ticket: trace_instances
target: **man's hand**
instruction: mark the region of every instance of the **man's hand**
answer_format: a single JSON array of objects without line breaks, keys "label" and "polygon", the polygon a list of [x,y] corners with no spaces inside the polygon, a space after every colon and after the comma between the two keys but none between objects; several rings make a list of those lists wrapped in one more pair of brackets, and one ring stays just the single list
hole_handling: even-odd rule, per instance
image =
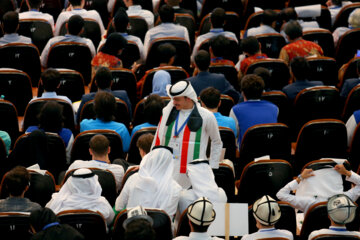
[{"label": "man's hand", "polygon": [[335,166],[334,169],[339,173],[348,177],[352,176],[351,175],[351,171],[346,170],[345,166],[343,164],[339,164]]},{"label": "man's hand", "polygon": [[303,171],[296,180],[299,184],[301,180],[308,178],[312,176],[314,176],[314,174],[312,169],[304,169]]}]

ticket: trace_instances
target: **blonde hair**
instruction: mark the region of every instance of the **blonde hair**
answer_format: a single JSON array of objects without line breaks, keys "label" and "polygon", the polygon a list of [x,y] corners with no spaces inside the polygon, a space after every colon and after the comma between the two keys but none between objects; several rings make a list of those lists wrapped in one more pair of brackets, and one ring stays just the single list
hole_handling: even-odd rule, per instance
[{"label": "blonde hair", "polygon": [[350,14],[348,19],[349,27],[358,28],[360,28],[360,9],[358,8],[356,9]]}]

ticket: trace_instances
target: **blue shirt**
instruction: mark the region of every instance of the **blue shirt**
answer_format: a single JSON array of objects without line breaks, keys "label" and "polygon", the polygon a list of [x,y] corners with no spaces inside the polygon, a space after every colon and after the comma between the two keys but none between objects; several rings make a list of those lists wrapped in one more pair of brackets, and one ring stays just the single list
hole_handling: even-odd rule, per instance
[{"label": "blue shirt", "polygon": [[131,135],[131,139],[135,133],[139,130],[143,128],[152,127],[158,127],[155,125],[153,125],[147,122],[136,126],[132,129]]},{"label": "blue shirt", "polygon": [[235,137],[237,137],[237,132],[235,120],[230,117],[224,116],[221,113],[217,112],[215,113],[214,114],[216,119],[219,127],[226,127],[232,129],[232,130],[234,133]]},{"label": "blue shirt", "polygon": [[95,130],[99,129],[112,130],[118,133],[120,136],[122,140],[123,150],[124,152],[128,152],[130,143],[130,135],[125,125],[122,123],[117,122],[113,121],[105,122],[99,119],[94,119],[96,120],[90,119],[85,119],[81,121],[80,126],[80,132],[86,131],[89,130]]}]

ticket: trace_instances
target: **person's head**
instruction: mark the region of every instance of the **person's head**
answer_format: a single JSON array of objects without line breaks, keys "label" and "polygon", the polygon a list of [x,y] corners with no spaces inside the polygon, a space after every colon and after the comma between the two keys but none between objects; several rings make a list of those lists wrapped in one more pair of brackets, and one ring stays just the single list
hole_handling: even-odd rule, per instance
[{"label": "person's head", "polygon": [[344,226],[344,225],[353,221],[355,217],[356,213],[356,206],[351,199],[347,196],[343,194],[339,194],[330,198],[327,203],[327,209],[330,220],[332,225],[339,225]]},{"label": "person's head", "polygon": [[134,6],[135,5],[142,5],[144,2],[144,0],[132,0]]},{"label": "person's head", "polygon": [[206,232],[210,224],[215,220],[216,214],[213,208],[213,206],[211,202],[205,197],[200,197],[191,204],[188,206],[187,215],[189,219],[189,222],[191,229],[192,232]]},{"label": "person's head", "polygon": [[219,90],[218,90],[213,87],[208,87],[201,91],[200,96],[201,103],[203,107],[213,110],[211,109],[215,109],[217,113],[218,106],[219,107],[221,102],[220,98],[221,94]]},{"label": "person's head", "polygon": [[271,79],[271,75],[270,71],[266,68],[262,67],[258,67],[254,70],[253,74],[254,74],[262,78],[263,80],[265,85],[264,89],[267,89],[269,87]]},{"label": "person's head", "polygon": [[277,202],[272,198],[269,195],[265,195],[259,199],[254,203],[252,208],[253,212],[253,215],[257,223],[258,228],[274,226],[276,222],[280,219],[281,215],[281,211],[279,206]]},{"label": "person's head", "polygon": [[352,11],[352,12],[349,16],[348,21],[349,27],[356,28],[360,28],[360,9],[358,8],[356,8],[356,9]]},{"label": "person's head", "polygon": [[292,59],[290,63],[290,68],[291,72],[295,78],[295,80],[302,80],[306,79],[309,75],[310,70],[311,70],[308,62],[306,58],[302,57],[296,57]]},{"label": "person's head", "polygon": [[28,5],[30,9],[40,9],[41,3],[42,5],[42,0],[27,0]]},{"label": "person's head", "polygon": [[155,232],[150,222],[144,219],[141,218],[139,219],[134,220],[127,224],[124,235],[124,240],[155,240],[155,236],[156,236]]},{"label": "person's head", "polygon": [[342,6],[342,4],[343,0],[328,0],[327,3],[327,5],[334,6]]},{"label": "person's head", "polygon": [[17,12],[13,11],[7,11],[3,16],[2,23],[3,31],[8,34],[14,33],[17,31],[19,24],[19,16]]},{"label": "person's head", "polygon": [[74,15],[70,17],[68,22],[66,24],[67,30],[70,35],[79,35],[83,32],[84,26],[84,19],[79,15]]},{"label": "person's head", "polygon": [[83,1],[85,0],[69,0],[69,2],[74,8],[76,6],[77,7],[81,6]]},{"label": "person's head", "polygon": [[285,9],[281,10],[280,15],[280,19],[284,22],[289,22],[291,20],[297,20],[298,17],[296,12],[294,8],[293,7],[289,7],[287,8],[283,8]]},{"label": "person's head", "polygon": [[246,97],[246,100],[256,99],[260,99],[262,95],[264,88],[264,82],[261,77],[258,76],[254,74],[247,74],[249,75],[245,75],[241,81],[241,89],[244,96],[245,99]]},{"label": "person's head", "polygon": [[210,21],[212,26],[212,28],[223,28],[223,27],[225,20],[225,10],[222,8],[215,8],[211,13],[210,17]]},{"label": "person's head", "polygon": [[63,126],[63,106],[58,103],[59,102],[53,101],[47,101],[42,107],[38,116],[39,122],[39,127],[45,131],[48,132],[58,133],[62,128]]},{"label": "person's head", "polygon": [[76,170],[75,170],[65,183],[61,188],[59,192],[60,195],[65,194],[69,196],[75,194],[80,198],[84,196],[92,196],[92,197],[96,196],[100,198],[101,196],[101,190],[102,192],[101,186],[98,180],[98,176],[91,170],[86,168],[80,168]]},{"label": "person's head", "polygon": [[59,220],[53,211],[49,208],[45,208],[47,207],[41,209],[32,211],[30,215],[30,224],[35,231],[36,232],[40,232],[46,225],[51,224],[49,223],[59,222]]},{"label": "person's head", "polygon": [[159,59],[160,63],[171,65],[172,65],[175,59],[176,52],[176,48],[170,43],[163,43],[165,44],[160,44],[157,49]]},{"label": "person's head", "polygon": [[100,67],[96,72],[94,79],[97,86],[99,90],[109,89],[111,87],[112,83],[112,74],[110,70],[106,67]]},{"label": "person's head", "polygon": [[58,70],[52,68],[48,68],[43,72],[41,74],[41,81],[45,92],[55,92],[58,87],[59,87],[60,81],[61,76]]},{"label": "person's head", "polygon": [[276,22],[278,17],[278,13],[275,11],[271,9],[265,9],[263,13],[261,23],[265,25],[272,26],[270,27],[275,27]]},{"label": "person's head", "polygon": [[6,188],[10,196],[15,197],[23,197],[23,194],[28,190],[30,183],[30,175],[25,167],[21,166],[17,166],[11,170],[7,173],[4,181],[4,185]]},{"label": "person's head", "polygon": [[168,96],[166,90],[166,86],[170,84],[171,84],[171,76],[168,72],[163,70],[158,70],[154,75],[152,85],[152,94],[156,94],[160,96]]},{"label": "person's head", "polygon": [[145,156],[146,154],[150,152],[152,143],[154,138],[154,135],[150,133],[146,133],[146,134],[141,135],[138,139],[136,143],[137,148],[138,147],[141,157]]},{"label": "person's head", "polygon": [[197,67],[200,71],[207,71],[209,68],[211,60],[210,54],[205,50],[199,50],[194,59]]},{"label": "person's head", "polygon": [[162,110],[165,105],[163,100],[159,95],[155,94],[150,94],[146,99],[144,103],[144,117],[147,122],[153,125],[158,125],[159,122],[162,115]]},{"label": "person's head", "polygon": [[101,134],[97,134],[90,139],[89,146],[89,151],[92,156],[94,160],[100,160],[97,158],[102,158],[106,156],[110,153],[110,142],[107,138],[107,137]]},{"label": "person's head", "polygon": [[120,32],[122,33],[127,31],[127,28],[129,24],[129,19],[127,14],[124,8],[119,8],[116,13],[113,19],[113,24],[116,31],[116,32]]},{"label": "person's head", "polygon": [[195,103],[198,101],[196,93],[188,80],[182,80],[169,87],[168,85],[167,90],[168,94],[172,99],[172,103],[177,110],[188,109],[192,109]]},{"label": "person's head", "polygon": [[111,93],[104,91],[98,91],[95,96],[94,101],[94,110],[96,114],[96,118],[100,119],[103,121],[108,122],[113,120],[114,118],[114,114],[116,107],[116,102],[115,98]]},{"label": "person's head", "polygon": [[302,37],[303,33],[301,25],[296,21],[292,21],[294,20],[290,21],[286,24],[284,31],[290,41],[292,41],[300,37]]},{"label": "person's head", "polygon": [[162,23],[170,23],[174,22],[175,17],[175,13],[173,8],[170,6],[166,4],[160,7],[159,14],[160,18]]},{"label": "person's head", "polygon": [[172,7],[179,6],[179,5],[181,1],[182,0],[165,0],[165,3]]},{"label": "person's head", "polygon": [[104,45],[101,49],[100,51],[103,53],[108,54],[113,56],[117,56],[121,54],[122,50],[126,47],[127,43],[127,40],[120,34],[115,32],[113,33],[112,33],[108,36]]},{"label": "person's head", "polygon": [[252,36],[245,38],[241,41],[241,47],[243,50],[243,52],[250,56],[255,55],[255,54],[260,52],[260,44],[257,39],[256,37]]},{"label": "person's head", "polygon": [[218,35],[215,37],[211,38],[209,42],[210,48],[210,50],[214,56],[215,57],[224,57],[225,53],[227,52],[227,48],[228,48],[230,44],[230,40],[224,36],[222,35]]}]

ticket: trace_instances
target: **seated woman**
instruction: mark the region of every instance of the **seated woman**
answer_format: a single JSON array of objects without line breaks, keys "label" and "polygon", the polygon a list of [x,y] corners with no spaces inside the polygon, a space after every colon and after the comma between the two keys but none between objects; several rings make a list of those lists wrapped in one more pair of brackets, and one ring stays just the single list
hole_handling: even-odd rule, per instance
[{"label": "seated woman", "polygon": [[110,204],[105,198],[101,196],[102,189],[98,181],[98,176],[96,175],[89,169],[80,168],[74,172],[72,176],[69,177],[58,193],[54,193],[51,200],[46,204],[46,207],[54,211],[55,215],[62,211],[69,210],[84,209],[100,212],[106,221],[107,225],[111,224],[115,215],[113,210]]},{"label": "seated woman", "polygon": [[170,84],[171,84],[171,77],[169,73],[163,70],[158,70],[154,75],[152,83],[152,94],[156,94],[160,96],[168,96],[166,89],[166,86]]},{"label": "seated woman", "polygon": [[125,208],[137,207],[139,204],[145,208],[156,208],[164,210],[171,218],[175,215],[177,208],[181,190],[182,190],[181,186],[173,179],[174,166],[174,162],[172,158],[172,151],[170,148],[162,146],[157,146],[143,158],[140,164],[139,171],[129,178],[126,182],[122,191],[116,200],[115,207],[115,211],[120,211]]},{"label": "seated woman", "polygon": [[67,161],[69,164],[71,150],[74,139],[74,137],[71,130],[67,128],[63,128],[63,108],[60,104],[55,101],[49,101],[43,105],[38,116],[39,122],[39,126],[31,126],[26,129],[25,133],[30,133],[36,130],[41,130],[45,132],[49,132],[58,134],[63,140],[66,147],[66,155]]}]

